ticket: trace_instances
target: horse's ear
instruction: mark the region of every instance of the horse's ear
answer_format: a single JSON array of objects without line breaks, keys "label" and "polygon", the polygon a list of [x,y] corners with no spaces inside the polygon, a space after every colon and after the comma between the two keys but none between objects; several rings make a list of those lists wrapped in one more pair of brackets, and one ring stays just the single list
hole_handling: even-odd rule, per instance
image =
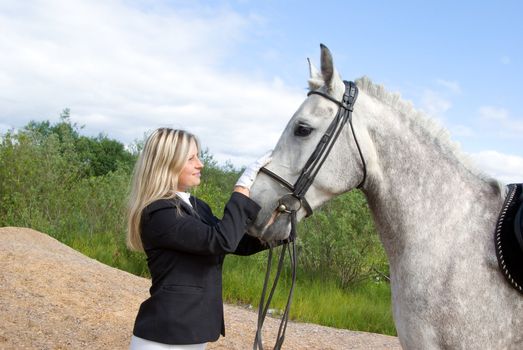
[{"label": "horse's ear", "polygon": [[321,44],[320,43],[321,53],[321,71],[325,84],[329,85],[332,79],[334,70],[332,56],[330,51],[325,45]]},{"label": "horse's ear", "polygon": [[334,66],[332,56],[330,50],[324,45],[320,43],[321,51],[321,73],[326,86],[328,92],[335,90],[335,86],[340,83],[343,85],[341,79]]},{"label": "horse's ear", "polygon": [[310,77],[308,81],[309,87],[310,90],[314,90],[318,89],[325,84],[322,76],[318,69],[316,68],[309,58],[307,58],[309,66]]}]

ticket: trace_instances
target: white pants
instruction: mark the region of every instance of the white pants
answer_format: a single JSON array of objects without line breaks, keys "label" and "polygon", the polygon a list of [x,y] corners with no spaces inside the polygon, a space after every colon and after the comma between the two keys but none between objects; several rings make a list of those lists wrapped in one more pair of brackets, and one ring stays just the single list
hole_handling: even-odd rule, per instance
[{"label": "white pants", "polygon": [[131,339],[129,350],[205,350],[206,346],[206,343],[199,344],[177,345],[165,344],[152,341],[137,337],[133,335]]}]

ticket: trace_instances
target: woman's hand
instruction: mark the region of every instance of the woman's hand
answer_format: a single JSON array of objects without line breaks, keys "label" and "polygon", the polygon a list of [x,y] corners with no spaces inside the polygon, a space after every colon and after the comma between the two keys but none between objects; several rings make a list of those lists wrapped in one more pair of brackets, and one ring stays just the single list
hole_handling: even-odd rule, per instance
[{"label": "woman's hand", "polygon": [[272,156],[272,150],[271,150],[249,166],[245,169],[243,173],[238,180],[235,185],[234,191],[239,192],[249,197],[251,187],[255,180],[258,173],[260,169],[268,164],[272,159],[271,154]]}]

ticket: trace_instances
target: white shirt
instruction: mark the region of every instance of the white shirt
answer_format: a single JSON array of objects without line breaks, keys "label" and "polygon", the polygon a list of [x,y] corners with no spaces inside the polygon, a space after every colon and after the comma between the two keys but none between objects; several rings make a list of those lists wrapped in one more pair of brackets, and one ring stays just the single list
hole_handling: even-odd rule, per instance
[{"label": "white shirt", "polygon": [[181,199],[187,204],[192,207],[192,205],[189,200],[190,196],[190,193],[186,192],[176,192],[177,196]]}]

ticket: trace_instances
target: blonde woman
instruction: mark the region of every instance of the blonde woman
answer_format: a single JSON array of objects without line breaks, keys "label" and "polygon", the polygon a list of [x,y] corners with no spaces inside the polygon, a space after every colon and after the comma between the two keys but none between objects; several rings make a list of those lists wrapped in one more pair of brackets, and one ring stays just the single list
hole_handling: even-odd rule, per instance
[{"label": "blonde woman", "polygon": [[249,196],[249,190],[260,168],[270,161],[268,154],[246,169],[238,181],[226,206],[221,220],[215,217],[207,204],[186,192],[191,188],[200,184],[200,177],[203,164],[199,158],[199,145],[195,136],[185,131],[166,128],[161,128],[154,131],[148,138],[135,167],[128,216],[128,231],[127,238],[129,249],[145,251],[152,280],[149,297],[141,304],[135,322],[130,349],[186,349],[199,350],[204,349],[207,342],[216,341],[224,331],[221,270],[224,256],[229,253],[248,255],[268,248],[257,239],[245,234],[247,226],[255,219],[260,208]]}]

